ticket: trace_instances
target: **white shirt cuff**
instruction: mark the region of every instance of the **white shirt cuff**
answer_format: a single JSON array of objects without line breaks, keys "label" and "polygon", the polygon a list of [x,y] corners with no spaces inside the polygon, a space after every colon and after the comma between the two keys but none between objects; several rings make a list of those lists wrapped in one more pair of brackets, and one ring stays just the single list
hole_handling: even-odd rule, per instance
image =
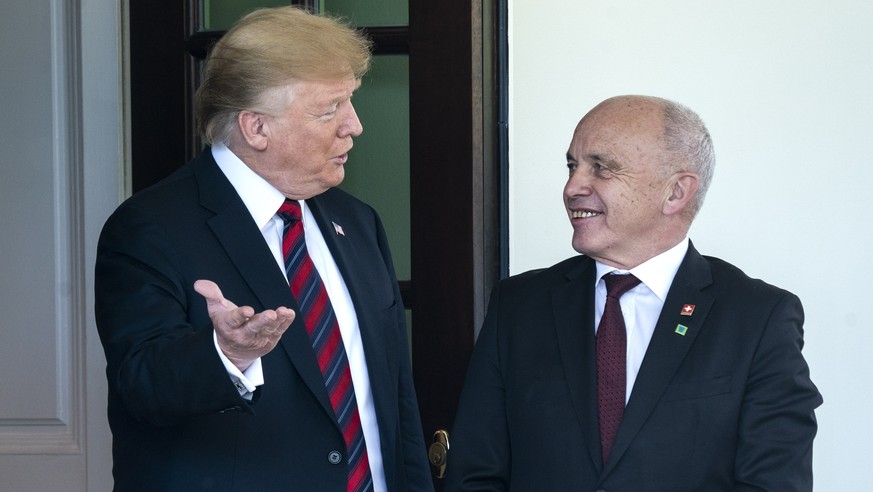
[{"label": "white shirt cuff", "polygon": [[241,397],[250,401],[257,387],[264,384],[263,372],[261,358],[257,358],[245,371],[240,371],[226,356],[221,350],[217,340],[217,336],[213,331],[213,339],[216,350],[232,382],[237,389]]}]

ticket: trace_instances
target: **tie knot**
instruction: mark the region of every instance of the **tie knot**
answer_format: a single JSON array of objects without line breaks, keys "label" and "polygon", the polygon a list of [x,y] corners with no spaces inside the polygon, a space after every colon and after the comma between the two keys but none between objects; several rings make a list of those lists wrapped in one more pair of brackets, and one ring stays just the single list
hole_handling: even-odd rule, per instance
[{"label": "tie knot", "polygon": [[280,217],[287,222],[290,221],[297,221],[301,220],[302,213],[301,212],[301,208],[298,202],[293,200],[286,199],[277,212]]},{"label": "tie knot", "polygon": [[624,293],[638,285],[641,281],[632,274],[620,275],[622,274],[609,274],[603,277],[606,284],[607,296],[619,299]]}]

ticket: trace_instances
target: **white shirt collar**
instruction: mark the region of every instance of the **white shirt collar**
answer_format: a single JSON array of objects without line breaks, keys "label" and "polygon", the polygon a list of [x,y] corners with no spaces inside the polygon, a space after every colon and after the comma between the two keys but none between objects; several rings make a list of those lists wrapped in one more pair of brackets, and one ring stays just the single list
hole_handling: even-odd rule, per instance
[{"label": "white shirt collar", "polygon": [[[628,271],[638,278],[663,302],[664,302],[677,272],[687,252],[690,240],[686,237],[675,246]],[[596,262],[597,273],[596,282],[600,281],[603,276],[614,271],[624,273],[629,272]]]},{"label": "white shirt collar", "polygon": [[285,199],[284,195],[251,169],[228,148],[223,144],[217,143],[212,146],[211,151],[216,163],[235,189],[254,219],[259,228],[263,230],[275,215]]}]

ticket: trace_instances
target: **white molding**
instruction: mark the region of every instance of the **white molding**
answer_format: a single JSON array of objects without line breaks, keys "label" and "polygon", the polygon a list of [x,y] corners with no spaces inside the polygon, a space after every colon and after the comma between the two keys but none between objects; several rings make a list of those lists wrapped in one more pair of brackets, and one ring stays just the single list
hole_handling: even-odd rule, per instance
[{"label": "white molding", "polygon": [[[53,296],[55,360],[42,362],[54,365],[55,405],[53,417],[25,418],[0,418],[0,454],[76,454],[82,451],[82,437],[85,419],[84,342],[86,322],[85,301],[86,280],[83,241],[84,222],[82,196],[82,173],[83,169],[80,96],[81,90],[79,71],[79,1],[51,0],[50,4],[51,74],[52,107],[51,138],[53,178],[51,189],[53,208],[51,218],[55,256],[52,260],[55,279]],[[38,408],[40,414],[52,413],[45,408]],[[40,384],[40,381],[25,381],[26,384]]]}]

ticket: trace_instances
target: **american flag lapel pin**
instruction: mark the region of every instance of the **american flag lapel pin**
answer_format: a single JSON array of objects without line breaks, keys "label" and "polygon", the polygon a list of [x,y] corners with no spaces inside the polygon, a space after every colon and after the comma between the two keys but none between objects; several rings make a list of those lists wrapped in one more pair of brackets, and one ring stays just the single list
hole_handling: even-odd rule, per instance
[{"label": "american flag lapel pin", "polygon": [[334,228],[337,235],[345,236],[342,226],[341,226],[335,222],[332,222],[332,224]]}]

